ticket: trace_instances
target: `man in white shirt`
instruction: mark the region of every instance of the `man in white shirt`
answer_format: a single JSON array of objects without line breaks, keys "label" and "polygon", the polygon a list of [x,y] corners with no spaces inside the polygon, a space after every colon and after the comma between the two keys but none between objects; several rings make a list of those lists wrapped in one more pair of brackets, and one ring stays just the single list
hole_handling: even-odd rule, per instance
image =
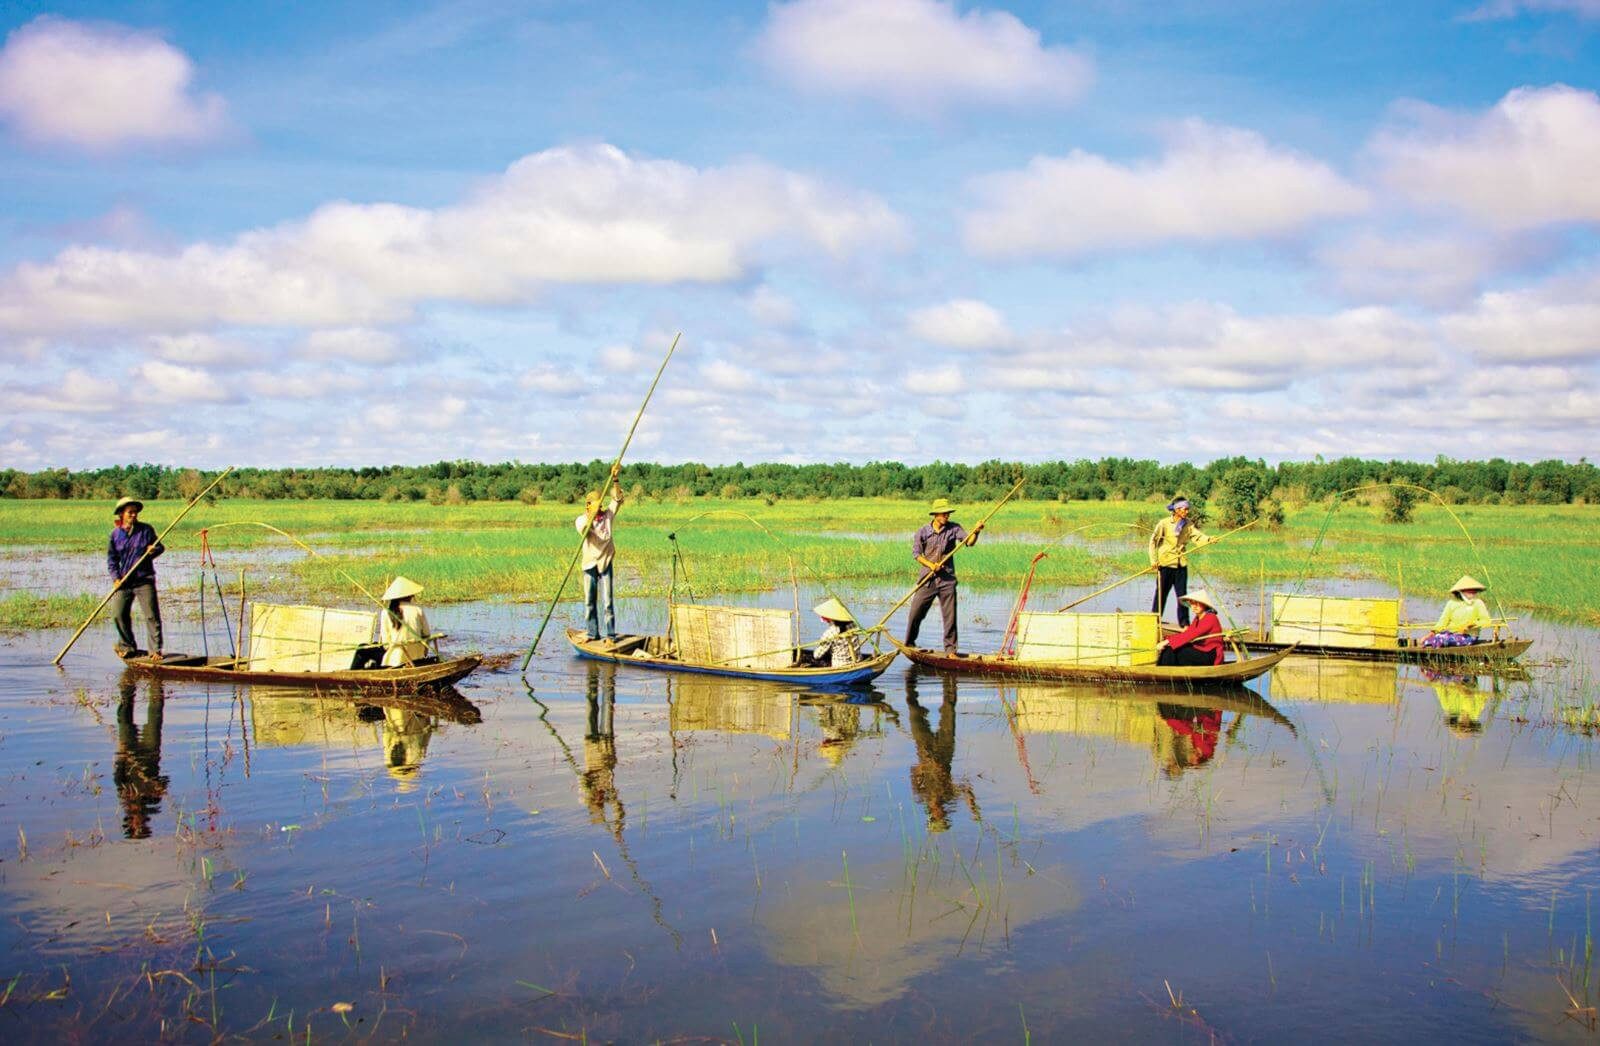
[{"label": "man in white shirt", "polygon": [[613,575],[613,520],[623,500],[619,484],[612,482],[612,499],[604,509],[600,508],[601,491],[590,491],[586,498],[586,511],[575,519],[575,528],[586,535],[582,550],[587,633],[589,640],[600,639],[599,608],[603,602],[605,639],[616,640]]}]

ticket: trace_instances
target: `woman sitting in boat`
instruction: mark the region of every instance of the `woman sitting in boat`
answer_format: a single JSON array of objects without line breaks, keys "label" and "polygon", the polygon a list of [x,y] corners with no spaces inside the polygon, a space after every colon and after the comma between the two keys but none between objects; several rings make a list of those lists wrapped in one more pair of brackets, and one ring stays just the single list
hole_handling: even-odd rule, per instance
[{"label": "woman sitting in boat", "polygon": [[861,660],[859,646],[863,634],[857,627],[853,616],[838,599],[831,597],[814,608],[826,628],[814,648],[804,652],[805,663],[814,667],[840,667],[854,664]]},{"label": "woman sitting in boat", "polygon": [[423,610],[414,599],[423,591],[422,586],[402,576],[397,576],[382,596],[385,607],[379,618],[380,628],[380,642],[383,648],[382,668],[407,667],[429,657],[429,626]]},{"label": "woman sitting in boat", "polygon": [[1451,594],[1433,630],[1421,640],[1421,646],[1434,648],[1470,645],[1478,641],[1480,628],[1492,626],[1492,617],[1481,595],[1487,588],[1469,575],[1465,575],[1452,587]]},{"label": "woman sitting in boat", "polygon": [[1158,644],[1158,665],[1198,667],[1219,665],[1224,662],[1225,646],[1223,631],[1214,601],[1204,589],[1182,595],[1180,603],[1187,605],[1194,617],[1193,621],[1183,630],[1168,637]]}]

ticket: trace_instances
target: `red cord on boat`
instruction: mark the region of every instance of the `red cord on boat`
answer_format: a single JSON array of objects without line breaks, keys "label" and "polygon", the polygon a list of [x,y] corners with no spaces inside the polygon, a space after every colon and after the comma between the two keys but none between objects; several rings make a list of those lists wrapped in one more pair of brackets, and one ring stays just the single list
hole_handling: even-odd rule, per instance
[{"label": "red cord on boat", "polygon": [[1025,607],[1038,561],[1048,557],[1048,552],[1040,551],[1031,561],[1028,573],[1023,584],[1002,641],[1000,654],[1007,657],[1015,655],[1014,644],[1021,614]]}]

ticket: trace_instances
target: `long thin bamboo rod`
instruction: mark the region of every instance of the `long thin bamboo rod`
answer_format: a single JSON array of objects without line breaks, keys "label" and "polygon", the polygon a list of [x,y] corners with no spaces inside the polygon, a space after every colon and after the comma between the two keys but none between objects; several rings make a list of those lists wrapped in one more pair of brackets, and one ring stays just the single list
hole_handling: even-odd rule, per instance
[{"label": "long thin bamboo rod", "polygon": [[[546,612],[521,666],[521,671],[525,673],[570,579],[581,557],[583,549],[593,525],[594,515],[589,515],[581,539],[568,565],[560,585],[551,598]],[[650,385],[646,395],[630,427],[624,442],[614,461],[606,481],[607,486],[615,482],[624,456],[661,377],[675,350],[681,336],[681,331],[674,338]],[[606,491],[602,488],[602,499]]]},{"label": "long thin bamboo rod", "polygon": [[[911,599],[927,580],[938,572],[936,568],[924,574],[906,595],[890,608],[870,631],[876,632],[882,629],[892,615]],[[989,521],[1020,489],[1025,482],[1025,476],[1020,478],[1001,500],[993,507],[974,529],[973,534],[985,526]],[[959,544],[939,560],[935,567],[940,568],[961,548]]]},{"label": "long thin bamboo rod", "polygon": [[[1157,569],[1154,564],[1134,573],[1074,601],[1058,609],[1057,613],[1064,612],[1149,573]],[[1185,556],[1191,556],[1211,548],[1221,541],[1232,535],[1255,525],[1260,519],[1252,521],[1194,548],[1185,551]]]},{"label": "long thin bamboo rod", "polygon": [[110,602],[114,595],[121,589],[124,582],[149,557],[151,552],[193,508],[233,470],[235,466],[229,466],[189,502],[185,507],[157,536],[156,542],[149,546],[133,566],[118,580],[111,590],[67,642],[53,660],[52,664],[59,665],[70,649]]}]

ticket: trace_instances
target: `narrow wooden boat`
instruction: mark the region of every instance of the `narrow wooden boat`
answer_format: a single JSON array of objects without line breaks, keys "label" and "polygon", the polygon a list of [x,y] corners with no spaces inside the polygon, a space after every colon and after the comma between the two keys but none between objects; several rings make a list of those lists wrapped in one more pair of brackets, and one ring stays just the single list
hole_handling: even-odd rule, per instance
[{"label": "narrow wooden boat", "polygon": [[402,667],[296,672],[237,668],[233,657],[210,657],[170,654],[158,662],[145,655],[132,656],[123,662],[130,668],[154,675],[171,678],[334,690],[382,690],[401,691],[435,689],[448,686],[464,678],[480,665],[481,657],[469,656]]},{"label": "narrow wooden boat", "polygon": [[895,650],[842,667],[817,667],[795,666],[771,669],[690,663],[668,656],[665,636],[623,635],[614,640],[590,640],[582,629],[568,629],[567,638],[580,658],[666,671],[693,673],[803,685],[809,687],[841,687],[864,683],[882,674],[897,655]]},{"label": "narrow wooden boat", "polygon": [[[1507,639],[1483,642],[1457,647],[1426,647],[1407,638],[1400,639],[1398,648],[1366,648],[1338,645],[1276,642],[1257,638],[1249,634],[1238,636],[1237,642],[1251,652],[1270,653],[1287,650],[1292,646],[1297,656],[1324,657],[1357,660],[1430,664],[1441,666],[1504,662],[1514,661],[1531,647],[1533,639]],[[1178,630],[1167,625],[1162,631],[1170,635]]]},{"label": "narrow wooden boat", "polygon": [[1264,656],[1210,666],[1135,666],[1089,665],[1074,662],[1026,661],[992,655],[953,655],[904,645],[890,637],[891,643],[913,663],[949,672],[1037,679],[1076,679],[1161,685],[1177,688],[1193,688],[1237,685],[1262,675],[1287,657],[1293,648]]}]

